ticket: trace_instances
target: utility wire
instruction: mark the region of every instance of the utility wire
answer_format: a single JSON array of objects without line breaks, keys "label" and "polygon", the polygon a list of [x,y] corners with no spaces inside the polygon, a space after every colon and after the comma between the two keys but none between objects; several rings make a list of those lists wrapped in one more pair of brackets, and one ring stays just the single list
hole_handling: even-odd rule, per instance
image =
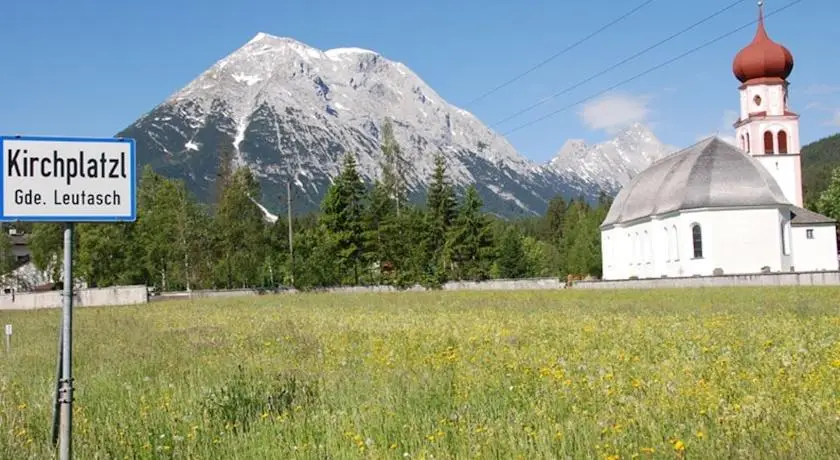
[{"label": "utility wire", "polygon": [[[684,53],[659,64],[596,93],[531,121],[518,126],[502,134],[505,136],[546,119],[601,95],[616,88],[639,78],[647,74],[664,67],[695,52],[700,50],[757,23],[758,19],[737,28],[704,43]],[[783,11],[803,1],[804,0],[795,0],[790,3],[770,13],[765,14],[764,17],[766,18]]]},{"label": "utility wire", "polygon": [[491,128],[499,125],[509,120],[527,112],[556,98],[561,95],[565,94],[574,89],[640,56],[669,41],[718,16],[746,0],[736,0],[723,8],[685,28],[634,54],[617,63],[566,88],[550,96],[546,97],[531,105],[507,117],[492,124]]},{"label": "utility wire", "polygon": [[491,94],[523,77],[576,47],[591,38],[600,33],[636,12],[654,1],[655,0],[646,0],[632,10],[617,18],[581,39],[546,59],[522,73],[488,91],[465,105],[468,107],[485,98]]}]

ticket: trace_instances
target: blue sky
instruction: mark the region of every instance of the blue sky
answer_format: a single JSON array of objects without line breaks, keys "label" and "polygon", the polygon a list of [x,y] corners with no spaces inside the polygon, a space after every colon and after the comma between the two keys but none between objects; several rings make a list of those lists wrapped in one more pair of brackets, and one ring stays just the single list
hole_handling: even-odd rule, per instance
[{"label": "blue sky", "polygon": [[[0,133],[84,136],[112,136],[259,32],[291,37],[321,49],[350,46],[374,49],[390,59],[405,63],[449,102],[471,111],[501,133],[588,96],[755,19],[756,1],[747,0],[722,15],[612,71],[506,123],[496,122],[625,58],[729,4],[732,0],[656,1],[582,45],[473,105],[467,103],[562,49],[639,4],[643,0],[533,1],[426,0],[421,2],[381,1],[144,0],[140,2],[72,1],[45,0],[38,2],[13,1],[4,7],[4,25],[0,30],[0,51],[7,61],[0,76]],[[635,120],[647,122],[662,141],[682,147],[712,133],[732,135],[731,122],[738,107],[737,82],[730,69],[733,56],[752,39],[755,27],[749,27],[670,65],[622,86],[614,92],[507,135],[509,140],[524,156],[539,162],[549,159],[568,138],[582,138],[590,142],[602,141],[623,124]],[[769,35],[792,50],[796,63],[791,79],[791,107],[800,113],[803,144],[840,131],[840,61],[834,59],[840,3],[836,0],[806,0],[767,20]],[[783,6],[792,0],[767,0],[768,12]]]}]

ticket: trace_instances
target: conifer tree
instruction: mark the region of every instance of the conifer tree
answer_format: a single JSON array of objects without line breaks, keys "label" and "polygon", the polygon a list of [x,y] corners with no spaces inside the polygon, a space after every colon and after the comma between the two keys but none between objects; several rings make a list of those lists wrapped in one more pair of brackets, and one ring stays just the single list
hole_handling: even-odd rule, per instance
[{"label": "conifer tree", "polygon": [[524,251],[522,238],[514,226],[509,226],[504,232],[499,247],[497,263],[500,277],[511,279],[525,277],[528,273],[528,262]]},{"label": "conifer tree", "polygon": [[381,165],[382,171],[382,184],[388,195],[395,203],[395,211],[398,216],[400,213],[400,209],[406,205],[405,174],[406,162],[402,154],[401,148],[394,135],[393,126],[390,120],[386,118],[382,126],[382,133],[381,150],[383,154],[383,161]]},{"label": "conifer tree", "polygon": [[447,177],[445,157],[439,153],[435,158],[435,167],[427,195],[426,214],[427,221],[425,234],[422,239],[429,262],[427,265],[431,271],[428,275],[434,277],[442,283],[446,278],[446,270],[450,258],[446,251],[446,242],[448,233],[457,215],[457,204],[454,190]]},{"label": "conifer tree", "polygon": [[219,145],[218,161],[216,175],[216,183],[215,198],[217,206],[221,202],[224,192],[227,188],[232,178],[234,171],[233,163],[234,155],[233,147],[230,143],[224,142],[224,135],[222,140]]},{"label": "conifer tree", "polygon": [[487,217],[481,210],[483,204],[474,185],[470,185],[467,189],[464,199],[454,224],[450,232],[449,241],[455,273],[458,279],[482,280],[489,277],[491,265],[494,258],[494,245],[489,221]]},{"label": "conifer tree", "polygon": [[345,156],[340,174],[328,190],[322,204],[322,213],[321,220],[327,233],[335,241],[336,255],[336,261],[342,268],[345,275],[351,275],[352,284],[358,284],[364,246],[364,228],[362,219],[364,207],[365,186],[357,172],[355,158],[353,152],[348,152]]},{"label": "conifer tree", "polygon": [[563,197],[558,195],[549,201],[548,207],[545,216],[541,219],[540,232],[541,236],[546,240],[556,244],[560,244],[564,223],[564,216],[567,208],[567,204]]},{"label": "conifer tree", "polygon": [[401,229],[398,224],[396,201],[390,197],[384,184],[377,180],[369,193],[368,205],[363,216],[365,231],[364,259],[367,266],[379,267],[374,276],[374,282],[382,282],[383,273],[398,270],[397,266],[402,261],[399,249],[405,243],[400,241]]}]

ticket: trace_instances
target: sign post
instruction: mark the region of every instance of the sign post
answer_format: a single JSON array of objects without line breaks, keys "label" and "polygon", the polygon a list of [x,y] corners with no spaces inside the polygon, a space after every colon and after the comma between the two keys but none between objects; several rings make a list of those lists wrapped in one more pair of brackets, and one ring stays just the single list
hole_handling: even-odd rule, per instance
[{"label": "sign post", "polygon": [[6,351],[7,355],[11,353],[11,338],[13,331],[12,325],[10,324],[6,324],[5,327],[5,339]]},{"label": "sign post", "polygon": [[136,166],[135,143],[133,139],[111,138],[83,138],[0,136],[0,148],[3,172],[0,176],[0,221],[18,221],[64,223],[64,263],[62,319],[59,336],[59,355],[57,369],[60,373],[57,381],[53,433],[55,443],[56,427],[59,431],[59,460],[69,460],[71,456],[71,435],[73,392],[72,361],[72,331],[73,285],[72,261],[75,222],[115,222],[136,220]]}]

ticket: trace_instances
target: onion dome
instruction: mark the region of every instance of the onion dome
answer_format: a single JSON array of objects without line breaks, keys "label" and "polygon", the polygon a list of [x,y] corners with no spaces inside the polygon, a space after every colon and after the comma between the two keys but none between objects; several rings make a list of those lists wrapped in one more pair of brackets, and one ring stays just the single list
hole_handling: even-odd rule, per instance
[{"label": "onion dome", "polygon": [[743,83],[751,80],[771,78],[776,79],[786,79],[792,71],[794,63],[793,56],[787,48],[770,39],[765,29],[762,2],[759,2],[759,16],[758,27],[754,38],[751,43],[742,49],[736,56],[733,62],[733,72],[738,80]]}]

